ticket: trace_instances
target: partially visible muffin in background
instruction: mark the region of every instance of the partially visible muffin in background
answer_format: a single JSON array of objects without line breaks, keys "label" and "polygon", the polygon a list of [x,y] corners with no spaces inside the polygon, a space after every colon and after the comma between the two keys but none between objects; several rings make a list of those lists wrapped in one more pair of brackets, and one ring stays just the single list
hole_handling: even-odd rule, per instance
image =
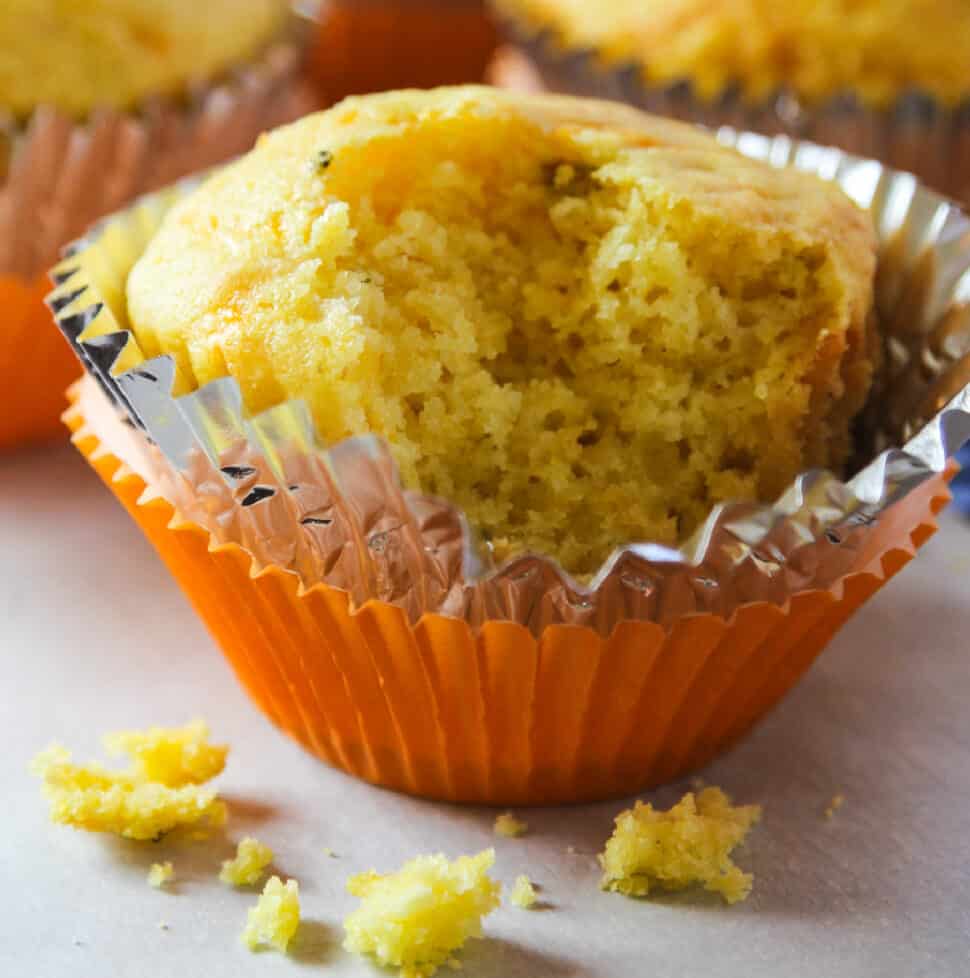
[{"label": "partially visible muffin in background", "polygon": [[127,109],[147,97],[183,94],[192,81],[206,80],[250,59],[279,29],[289,5],[281,0],[72,0],[6,0],[0,7],[0,103],[20,117],[42,104],[55,106],[74,116],[83,116],[98,107]]},{"label": "partially visible muffin in background", "polygon": [[42,299],[50,287],[46,274],[63,247],[95,221],[138,195],[247,150],[262,130],[301,115],[310,106],[299,80],[301,42],[286,0],[8,0],[0,5],[0,258],[0,301],[5,311],[0,329],[0,386],[4,391],[4,409],[0,414],[0,449],[66,432],[60,422],[66,386],[81,373],[75,356],[53,326]]},{"label": "partially visible muffin in background", "polygon": [[325,443],[368,431],[388,439],[407,484],[453,500],[503,556],[529,551],[551,554],[578,575],[592,573],[616,546],[640,540],[676,543],[697,527],[715,503],[731,498],[772,500],[807,466],[841,467],[850,448],[849,425],[867,395],[873,369],[872,289],[876,242],[869,218],[834,185],[792,170],[776,170],[727,150],[697,130],[608,103],[465,88],[357,98],[267,136],[248,157],[222,171],[173,209],[128,278],[130,322],[145,355],[174,354],[184,390],[231,374],[254,412],[298,396],[307,401]]},{"label": "partially visible muffin in background", "polygon": [[739,84],[745,97],[757,99],[785,86],[809,102],[848,92],[857,93],[870,103],[882,106],[907,89],[918,88],[951,105],[970,95],[970,12],[964,0],[760,0],[610,0],[593,4],[583,0],[499,0],[498,7],[551,30],[569,47],[592,47],[609,61],[639,63],[651,84],[691,79],[704,97],[715,97],[731,84]]}]

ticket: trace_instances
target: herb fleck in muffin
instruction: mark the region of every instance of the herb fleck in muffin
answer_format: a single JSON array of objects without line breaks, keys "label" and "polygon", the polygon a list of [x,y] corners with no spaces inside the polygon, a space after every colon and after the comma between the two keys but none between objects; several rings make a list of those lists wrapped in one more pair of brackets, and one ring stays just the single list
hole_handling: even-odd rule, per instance
[{"label": "herb fleck in muffin", "polygon": [[130,322],[146,355],[174,354],[184,389],[230,374],[254,412],[296,396],[306,400],[325,442],[372,431],[390,442],[406,484],[452,499],[503,555],[528,550],[550,553],[575,573],[591,573],[616,545],[638,540],[675,542],[696,528],[716,502],[731,498],[773,499],[805,467],[839,467],[849,452],[849,423],[866,398],[872,372],[871,300],[876,243],[869,219],[836,188],[817,178],[747,160],[691,128],[606,103],[549,96],[520,97],[485,89],[463,88],[356,98],[265,137],[251,154],[215,176],[173,209],[128,278]]}]

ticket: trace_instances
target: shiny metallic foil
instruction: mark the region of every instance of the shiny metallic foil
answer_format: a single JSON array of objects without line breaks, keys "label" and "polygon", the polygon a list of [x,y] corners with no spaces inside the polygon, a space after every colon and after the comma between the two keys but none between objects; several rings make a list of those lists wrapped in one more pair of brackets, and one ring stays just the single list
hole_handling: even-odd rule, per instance
[{"label": "shiny metallic foil", "polygon": [[491,0],[507,37],[534,67],[544,86],[550,90],[622,101],[654,113],[713,127],[726,126],[773,136],[780,135],[837,147],[860,156],[878,159],[896,169],[912,172],[928,185],[970,206],[970,66],[968,70],[968,98],[952,108],[919,91],[904,92],[888,109],[872,109],[850,92],[816,105],[806,104],[791,90],[780,90],[758,101],[745,99],[738,87],[727,88],[716,100],[698,96],[689,79],[667,84],[648,84],[641,63],[607,63],[594,49],[564,47],[551,31],[514,17],[499,0]]},{"label": "shiny metallic foil", "polygon": [[357,607],[372,597],[400,606],[413,622],[428,611],[456,616],[476,627],[489,620],[515,620],[537,635],[550,623],[582,624],[606,636],[621,620],[643,620],[668,625],[685,614],[705,611],[726,617],[752,600],[784,604],[799,591],[834,587],[866,557],[877,524],[891,516],[893,504],[941,471],[970,434],[970,221],[954,204],[919,186],[914,178],[833,149],[724,129],[718,138],[748,154],[779,166],[794,165],[835,181],[872,215],[882,243],[877,279],[877,304],[885,342],[884,368],[858,424],[856,473],[846,481],[822,470],[806,472],[772,505],[749,503],[720,505],[681,548],[633,542],[613,553],[590,582],[576,582],[549,557],[530,554],[497,566],[450,503],[401,488],[387,445],[373,435],[321,446],[304,403],[293,400],[252,418],[245,415],[238,383],[226,377],[185,396],[172,397],[175,365],[169,356],[145,360],[127,326],[123,295],[127,274],[172,203],[188,191],[189,184],[170,188],[111,218],[78,244],[54,272],[58,286],[48,300],[64,333],[103,392],[99,409],[120,412],[132,433],[123,446],[109,446],[187,518],[207,528],[215,543],[239,543],[253,556],[254,572],[270,564],[289,569],[308,587],[319,581],[346,590]]}]

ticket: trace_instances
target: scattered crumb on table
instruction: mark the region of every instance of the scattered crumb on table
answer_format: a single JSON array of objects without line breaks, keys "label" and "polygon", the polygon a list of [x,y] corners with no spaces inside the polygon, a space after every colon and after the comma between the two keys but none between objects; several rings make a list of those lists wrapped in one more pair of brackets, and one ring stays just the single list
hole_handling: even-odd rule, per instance
[{"label": "scattered crumb on table", "polygon": [[497,816],[494,822],[493,830],[496,835],[508,838],[514,838],[519,837],[526,833],[528,829],[528,825],[525,821],[518,818],[510,812],[506,812]]},{"label": "scattered crumb on table", "polygon": [[278,876],[272,876],[267,882],[256,904],[248,910],[247,924],[241,938],[250,950],[269,945],[284,953],[298,928],[300,918],[299,888],[296,880],[290,879],[284,884]]},{"label": "scattered crumb on table", "polygon": [[730,799],[719,788],[709,787],[696,796],[689,792],[668,811],[657,811],[651,805],[637,801],[634,807],[620,813],[615,820],[615,829],[599,859],[604,871],[601,888],[636,897],[647,896],[653,889],[678,890],[697,884],[721,895],[729,904],[744,900],[751,890],[752,876],[741,871],[730,858],[730,853],[744,838],[761,813],[760,806],[732,806]]},{"label": "scattered crumb on table", "polygon": [[527,875],[519,875],[515,880],[510,895],[510,900],[513,905],[525,909],[533,908],[537,902],[538,898],[535,886]]},{"label": "scattered crumb on table", "polygon": [[344,921],[346,950],[359,954],[372,954],[380,965],[398,967],[401,978],[429,978],[443,965],[453,966],[454,955],[469,938],[481,937],[481,919],[499,906],[501,885],[487,875],[494,862],[494,851],[490,849],[473,856],[462,856],[450,862],[444,855],[423,855],[406,862],[398,871],[383,875],[370,871],[352,877],[347,884],[348,892],[360,898],[360,904]]},{"label": "scattered crumb on table", "polygon": [[169,861],[161,863],[153,863],[150,868],[147,876],[148,884],[155,888],[161,888],[175,879],[175,875],[173,864]]}]

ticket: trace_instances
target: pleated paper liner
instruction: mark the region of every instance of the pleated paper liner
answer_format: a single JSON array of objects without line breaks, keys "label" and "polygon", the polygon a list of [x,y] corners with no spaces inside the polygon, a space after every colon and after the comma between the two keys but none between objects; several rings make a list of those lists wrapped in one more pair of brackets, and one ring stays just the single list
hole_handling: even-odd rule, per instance
[{"label": "pleated paper liner", "polygon": [[0,124],[0,135],[10,160],[0,171],[0,382],[5,398],[0,424],[0,449],[63,434],[64,388],[81,373],[75,358],[68,355],[42,301],[48,289],[46,274],[65,244],[84,232],[92,222],[140,195],[247,150],[262,131],[299,116],[314,104],[300,78],[301,48],[306,28],[296,22],[254,62],[194,93],[186,102],[158,99],[135,112],[101,111],[85,122],[77,122],[51,107],[42,105],[27,121]]},{"label": "pleated paper liner", "polygon": [[857,155],[877,159],[896,169],[912,172],[927,185],[970,206],[970,70],[965,100],[951,107],[918,90],[906,92],[885,109],[873,109],[850,91],[815,105],[805,104],[793,91],[781,90],[755,102],[744,98],[738,86],[727,89],[717,98],[705,98],[696,93],[690,80],[652,84],[646,81],[643,65],[633,62],[615,63],[604,58],[594,49],[564,45],[550,27],[526,18],[519,0],[490,0],[507,40],[534,70],[525,69],[514,58],[499,62],[497,84],[534,86],[536,78],[546,90],[624,101],[651,112],[716,128],[722,126],[774,136],[783,134],[797,139],[835,146]]},{"label": "pleated paper liner", "polygon": [[412,625],[401,608],[373,599],[353,611],[345,591],[320,583],[304,590],[296,574],[271,565],[256,571],[251,556],[237,544],[215,544],[207,530],[186,520],[108,447],[132,439],[90,377],[73,388],[67,420],[78,447],[149,538],[226,655],[253,700],[272,721],[322,759],[368,781],[413,794],[452,801],[524,805],[599,799],[634,792],[675,778],[705,763],[740,737],[789,690],[851,614],[902,568],[935,530],[934,516],[947,501],[946,474],[933,478],[888,510],[854,569],[830,589],[798,592],[781,607],[762,602],[742,606],[729,620],[710,614],[686,615],[668,630],[652,622],[622,621],[607,638],[581,625],[553,625],[537,638],[519,623],[490,620],[476,631],[465,621],[428,613]]},{"label": "pleated paper liner", "polygon": [[257,704],[281,727],[327,761],[375,783],[435,798],[503,804],[550,803],[626,794],[677,776],[703,763],[740,737],[794,684],[849,615],[907,562],[934,529],[950,461],[970,431],[970,224],[957,208],[904,175],[831,149],[746,134],[720,134],[751,156],[822,173],[871,211],[882,243],[875,295],[887,356],[857,433],[858,471],[846,483],[825,472],[804,472],[777,502],[717,506],[694,537],[677,549],[633,543],[613,554],[589,584],[577,583],[548,557],[533,555],[491,566],[454,506],[401,488],[384,442],[369,436],[321,446],[304,405],[295,400],[249,418],[232,377],[174,397],[175,365],[169,356],[145,360],[127,326],[123,293],[128,273],[168,210],[189,188],[173,187],[110,219],[77,246],[54,273],[59,285],[48,301],[87,370],[68,417],[76,442],[145,531],[185,590]]},{"label": "pleated paper liner", "polygon": [[0,387],[3,391],[3,408],[0,412],[0,451],[28,441],[39,441],[63,436],[61,417],[66,406],[65,388],[80,373],[77,359],[52,324],[44,299],[52,286],[45,272],[32,281],[21,280],[18,276],[0,276],[0,335],[3,339],[0,349]]}]

